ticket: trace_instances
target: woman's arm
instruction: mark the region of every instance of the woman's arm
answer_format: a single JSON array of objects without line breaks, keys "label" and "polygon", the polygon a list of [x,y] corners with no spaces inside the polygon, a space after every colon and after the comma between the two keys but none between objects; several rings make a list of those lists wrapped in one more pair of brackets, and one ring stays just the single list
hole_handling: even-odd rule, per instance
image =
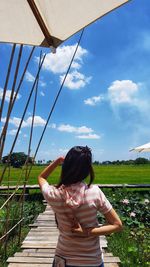
[{"label": "woman's arm", "polygon": [[63,157],[60,157],[58,158],[45,168],[38,177],[38,182],[41,189],[42,187],[42,186],[46,181],[48,177],[54,170],[57,166],[63,163],[64,159]]},{"label": "woman's arm", "polygon": [[74,233],[77,233],[81,235],[88,236],[93,235],[97,236],[104,235],[108,235],[112,233],[121,231],[123,228],[122,223],[118,215],[113,208],[109,212],[104,215],[106,220],[108,224],[100,227],[92,228],[86,228],[82,229],[80,225],[79,228],[75,229],[72,229],[73,234]]}]

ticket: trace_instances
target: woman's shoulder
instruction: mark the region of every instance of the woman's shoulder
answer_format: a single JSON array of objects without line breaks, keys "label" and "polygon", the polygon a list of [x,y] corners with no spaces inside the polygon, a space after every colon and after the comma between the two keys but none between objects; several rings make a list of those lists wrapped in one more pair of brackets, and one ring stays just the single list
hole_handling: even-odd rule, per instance
[{"label": "woman's shoulder", "polygon": [[99,190],[99,188],[96,184],[92,184],[87,188],[90,190]]},{"label": "woman's shoulder", "polygon": [[43,184],[42,188],[42,192],[45,194],[49,195],[53,195],[53,197],[56,196],[58,197],[60,194],[59,189],[54,185],[49,184],[47,181]]},{"label": "woman's shoulder", "polygon": [[93,184],[92,184],[88,187],[87,185],[87,188],[88,192],[96,195],[99,194],[100,189],[99,188],[97,185]]}]

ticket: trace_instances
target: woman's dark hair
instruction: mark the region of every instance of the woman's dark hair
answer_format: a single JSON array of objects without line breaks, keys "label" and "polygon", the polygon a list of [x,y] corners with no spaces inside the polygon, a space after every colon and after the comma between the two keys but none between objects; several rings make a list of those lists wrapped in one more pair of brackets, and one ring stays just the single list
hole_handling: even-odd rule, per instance
[{"label": "woman's dark hair", "polygon": [[83,180],[89,175],[90,175],[90,180],[88,186],[90,186],[94,179],[94,173],[92,165],[92,156],[91,149],[86,146],[85,147],[81,146],[76,146],[72,148],[71,148],[67,154],[64,160],[64,162],[62,166],[61,176],[60,177],[60,181],[57,187],[60,187],[62,184],[68,186],[75,183],[79,182]]}]

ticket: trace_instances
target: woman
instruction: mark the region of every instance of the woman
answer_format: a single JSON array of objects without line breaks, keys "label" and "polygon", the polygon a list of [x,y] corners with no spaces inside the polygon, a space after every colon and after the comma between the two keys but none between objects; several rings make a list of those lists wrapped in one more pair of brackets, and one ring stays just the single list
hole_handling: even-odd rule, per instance
[{"label": "woman", "polygon": [[[103,267],[103,257],[99,242],[99,235],[105,235],[122,230],[122,224],[117,214],[101,190],[95,185],[91,185],[94,179],[94,174],[92,166],[92,156],[91,151],[88,147],[76,146],[71,149],[67,154],[65,158],[60,157],[53,162],[39,175],[38,180],[41,190],[45,198],[55,212],[59,230],[59,236],[55,254],[54,266],[96,266]],[[49,185],[47,181],[48,177],[59,164],[62,164],[61,176],[59,184],[56,186]],[[97,211],[100,211],[104,216],[108,224],[100,227],[97,218]],[[83,180],[89,176],[90,180],[88,186]]]}]

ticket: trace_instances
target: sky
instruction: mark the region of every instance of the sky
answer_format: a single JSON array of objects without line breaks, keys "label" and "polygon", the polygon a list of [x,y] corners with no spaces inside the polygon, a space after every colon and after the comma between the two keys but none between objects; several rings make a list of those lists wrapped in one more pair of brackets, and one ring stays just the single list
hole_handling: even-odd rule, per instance
[{"label": "sky", "polygon": [[[108,14],[85,28],[77,53],[57,103],[53,112],[39,149],[36,160],[53,160],[59,156],[65,156],[68,150],[72,147],[78,145],[86,145],[92,149],[93,157],[93,161],[121,160],[134,159],[137,157],[149,157],[148,153],[137,154],[133,152],[128,151],[132,148],[150,142],[150,24],[150,0],[133,0],[128,3]],[[33,156],[37,146],[44,126],[73,54],[80,36],[79,32],[61,44],[57,49],[55,54],[51,52],[49,48],[36,48],[31,61],[27,70],[26,75],[10,118],[8,131],[3,155],[9,153],[18,126],[23,113],[24,108],[36,75],[38,67],[40,52],[47,54],[40,74],[32,143],[31,150]],[[14,150],[14,152],[23,152],[27,153],[32,119],[34,94],[33,94],[22,125]],[[9,59],[12,48],[11,44],[0,43],[0,99],[1,99],[4,86]],[[8,85],[0,129],[2,130],[5,120],[11,91],[13,71]],[[31,50],[31,46],[24,46],[20,70],[19,75]],[[17,47],[15,56],[17,56],[20,47]]]}]

